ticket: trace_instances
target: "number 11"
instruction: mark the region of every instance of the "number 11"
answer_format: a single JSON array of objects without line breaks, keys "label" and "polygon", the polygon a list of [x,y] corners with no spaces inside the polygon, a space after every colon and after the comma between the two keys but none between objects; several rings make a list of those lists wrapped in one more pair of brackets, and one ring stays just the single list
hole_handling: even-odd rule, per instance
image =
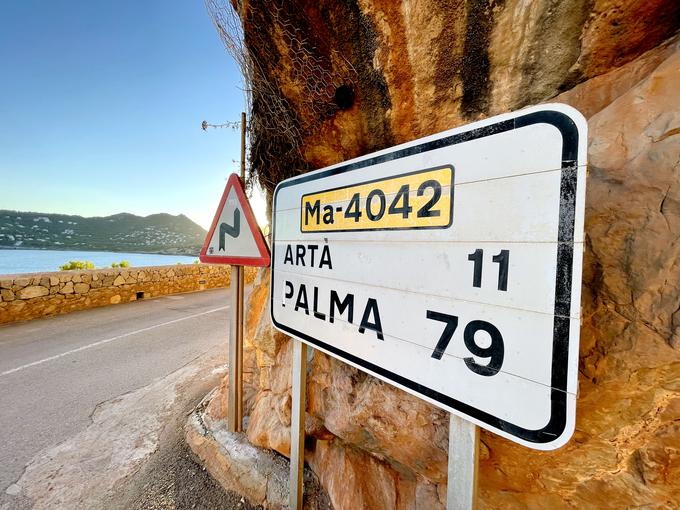
[{"label": "number 11", "polygon": [[[492,261],[499,264],[498,283],[498,291],[507,291],[509,259],[509,250],[500,250],[500,253],[492,257]],[[468,260],[474,262],[473,273],[473,287],[481,288],[482,275],[483,253],[483,249],[476,249],[474,252],[468,255]]]}]

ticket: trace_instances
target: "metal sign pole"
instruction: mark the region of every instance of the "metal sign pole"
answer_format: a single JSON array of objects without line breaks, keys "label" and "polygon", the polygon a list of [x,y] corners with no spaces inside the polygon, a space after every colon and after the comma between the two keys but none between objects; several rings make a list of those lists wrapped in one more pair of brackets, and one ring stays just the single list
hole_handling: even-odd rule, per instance
[{"label": "metal sign pole", "polygon": [[447,510],[474,510],[476,507],[479,440],[479,427],[475,424],[450,413],[448,473],[447,494]]},{"label": "metal sign pole", "polygon": [[290,455],[290,482],[289,505],[291,510],[302,510],[303,494],[304,450],[305,430],[306,390],[307,358],[308,346],[297,339],[292,339],[293,345],[292,378],[291,442]]},{"label": "metal sign pole", "polygon": [[241,266],[231,265],[231,279],[230,288],[231,292],[232,314],[230,325],[229,348],[229,387],[228,410],[228,426],[230,431],[237,432],[242,432],[242,333],[243,329],[242,316],[243,295],[240,283],[241,271]]},{"label": "metal sign pole", "polygon": [[[244,315],[244,266],[231,265],[231,289],[232,317],[230,325],[229,358],[230,369],[229,376],[228,426],[230,431],[241,432],[243,419],[243,337]],[[245,181],[246,135],[246,113],[241,112],[241,155],[240,174],[241,180]]]}]

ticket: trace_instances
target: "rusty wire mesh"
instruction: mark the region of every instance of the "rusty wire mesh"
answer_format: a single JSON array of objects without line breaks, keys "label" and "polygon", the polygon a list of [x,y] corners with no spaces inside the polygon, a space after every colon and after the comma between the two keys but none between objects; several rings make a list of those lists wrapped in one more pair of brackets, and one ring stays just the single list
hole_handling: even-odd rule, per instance
[{"label": "rusty wire mesh", "polygon": [[[344,95],[353,95],[356,85],[357,73],[348,61],[319,37],[315,36],[312,23],[292,0],[249,0],[246,10],[240,0],[203,0],[226,49],[240,67],[248,112],[249,156],[250,179],[257,178],[262,187],[271,192],[280,180],[309,169],[303,154],[303,144],[306,137],[316,132],[322,123],[343,108]],[[243,24],[247,27],[244,35]]]}]

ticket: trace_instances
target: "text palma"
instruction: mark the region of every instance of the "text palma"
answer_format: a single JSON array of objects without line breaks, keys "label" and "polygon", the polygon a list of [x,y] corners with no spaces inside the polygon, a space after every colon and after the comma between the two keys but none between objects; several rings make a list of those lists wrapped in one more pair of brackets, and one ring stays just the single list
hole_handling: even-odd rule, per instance
[{"label": "text palma", "polygon": [[[323,321],[334,323],[336,319],[344,321],[350,324],[354,324],[355,314],[355,306],[362,311],[358,331],[363,334],[367,329],[375,332],[379,340],[384,340],[383,330],[377,301],[373,298],[368,298],[365,303],[356,299],[353,293],[349,293],[341,297],[336,291],[331,289],[329,293],[323,300],[326,306],[320,307],[319,288],[314,285],[309,292],[306,284],[300,283],[296,291],[295,285],[287,279],[284,283],[285,287],[283,306],[294,301],[294,311],[299,311]],[[360,304],[365,305],[360,308]]]}]

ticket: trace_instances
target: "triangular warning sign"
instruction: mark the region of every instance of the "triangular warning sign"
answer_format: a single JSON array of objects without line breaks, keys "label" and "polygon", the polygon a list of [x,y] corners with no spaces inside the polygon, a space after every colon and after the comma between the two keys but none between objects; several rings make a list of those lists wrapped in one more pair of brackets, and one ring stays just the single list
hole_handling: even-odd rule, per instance
[{"label": "triangular warning sign", "polygon": [[229,178],[223,195],[199,256],[200,262],[265,267],[270,264],[270,256],[269,249],[257,224],[248,200],[245,194],[241,180],[237,174],[232,174]]}]

